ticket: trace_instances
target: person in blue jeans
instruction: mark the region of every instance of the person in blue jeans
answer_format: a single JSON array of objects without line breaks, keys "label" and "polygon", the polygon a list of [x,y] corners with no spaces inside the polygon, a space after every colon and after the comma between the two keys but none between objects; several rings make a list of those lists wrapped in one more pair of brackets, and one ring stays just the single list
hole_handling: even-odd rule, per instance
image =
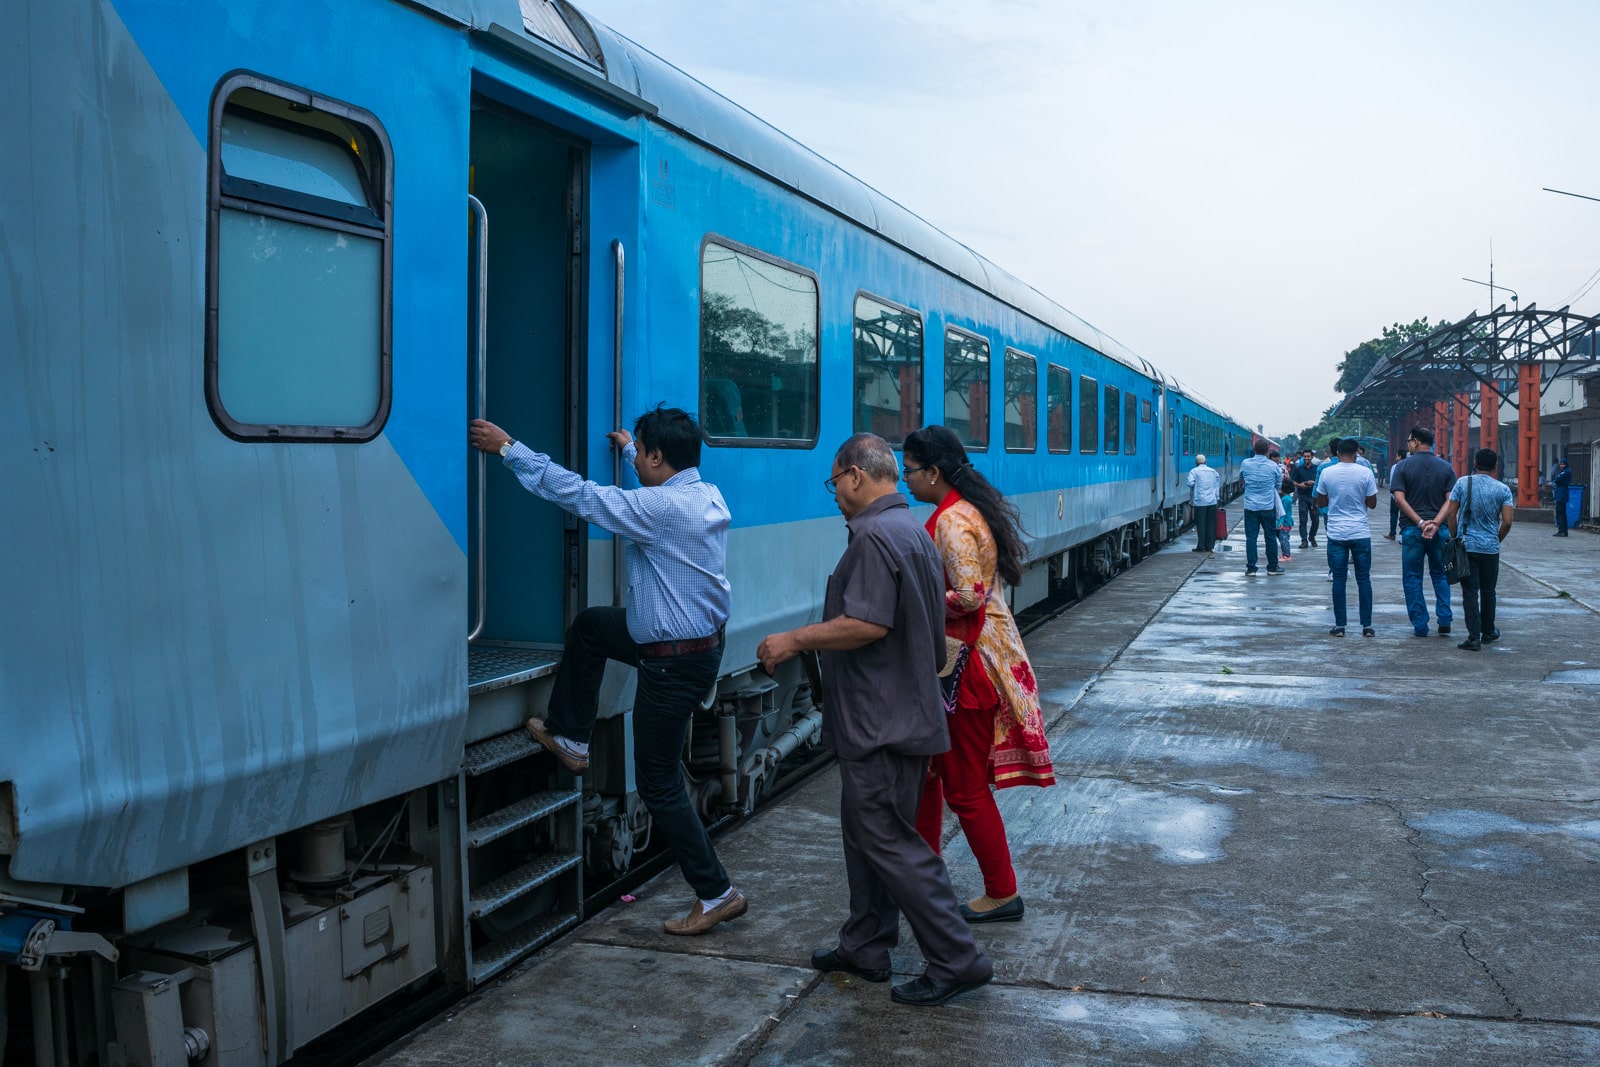
[{"label": "person in blue jeans", "polygon": [[1257,536],[1259,532],[1264,542],[1268,566],[1268,574],[1274,576],[1284,572],[1278,561],[1276,529],[1279,503],[1279,491],[1283,478],[1281,465],[1268,458],[1269,444],[1264,440],[1258,440],[1254,447],[1254,454],[1243,462],[1240,468],[1244,486],[1242,504],[1245,514],[1246,576],[1255,576],[1258,572]]},{"label": "person in blue jeans", "polygon": [[[1402,581],[1409,619],[1416,637],[1428,637],[1430,617],[1423,587],[1424,562],[1434,590],[1434,618],[1439,636],[1449,636],[1453,620],[1450,585],[1444,571],[1444,553],[1450,539],[1448,527],[1431,525],[1443,507],[1456,481],[1456,475],[1450,464],[1433,453],[1433,433],[1426,427],[1419,426],[1412,429],[1408,439],[1408,456],[1395,471],[1391,489],[1401,514]],[[1423,523],[1430,523],[1434,536],[1424,536]]]},{"label": "person in blue jeans", "polygon": [[1348,440],[1340,442],[1337,463],[1323,471],[1317,482],[1315,499],[1318,506],[1327,508],[1328,517],[1325,529],[1329,569],[1333,579],[1332,598],[1334,625],[1329,631],[1330,636],[1344,637],[1347,623],[1347,581],[1350,564],[1354,564],[1358,593],[1358,604],[1363,636],[1370,637],[1376,635],[1372,625],[1373,596],[1371,581],[1371,536],[1367,512],[1376,507],[1377,491],[1376,480],[1371,468],[1357,462],[1357,441]]}]

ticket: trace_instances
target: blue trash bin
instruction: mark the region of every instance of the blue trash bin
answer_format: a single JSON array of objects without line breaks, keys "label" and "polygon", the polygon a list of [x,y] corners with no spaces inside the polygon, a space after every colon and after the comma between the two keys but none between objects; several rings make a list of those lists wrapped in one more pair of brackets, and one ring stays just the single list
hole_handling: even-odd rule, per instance
[{"label": "blue trash bin", "polygon": [[1569,494],[1567,504],[1567,524],[1569,528],[1574,528],[1580,525],[1583,508],[1582,508],[1584,493],[1587,486],[1575,483],[1569,486]]}]

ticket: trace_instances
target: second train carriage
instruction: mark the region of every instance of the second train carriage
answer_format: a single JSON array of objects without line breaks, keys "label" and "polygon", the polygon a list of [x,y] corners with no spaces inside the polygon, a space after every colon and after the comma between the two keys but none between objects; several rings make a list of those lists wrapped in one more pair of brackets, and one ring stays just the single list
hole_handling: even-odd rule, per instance
[{"label": "second train carriage", "polygon": [[31,105],[5,116],[0,231],[13,323],[0,332],[0,488],[8,503],[4,638],[0,645],[0,982],[13,1055],[31,1046],[40,1061],[126,1063],[274,1064],[388,996],[434,975],[470,987],[579,921],[585,880],[626,871],[650,836],[628,762],[630,676],[616,671],[588,779],[564,777],[519,731],[543,705],[566,621],[582,606],[618,600],[614,541],[522,492],[509,475],[467,459],[463,426],[476,413],[602,482],[621,474],[600,435],[660,400],[699,411],[709,440],[703,467],[734,509],[729,566],[735,597],[722,678],[684,755],[705,817],[750,811],[789,756],[814,744],[820,716],[798,664],[771,680],[752,668],[761,635],[813,619],[845,532],[821,486],[835,443],[860,428],[894,439],[928,421],[956,427],[987,475],[1021,507],[1033,557],[1015,606],[1115,573],[1188,523],[1184,476],[1202,450],[1234,491],[1249,431],[1105,335],[626,39],[552,0],[346,0],[340,3],[193,2],[178,21],[160,0],[87,0],[11,6],[0,25],[27,61],[0,64],[0,84]]}]

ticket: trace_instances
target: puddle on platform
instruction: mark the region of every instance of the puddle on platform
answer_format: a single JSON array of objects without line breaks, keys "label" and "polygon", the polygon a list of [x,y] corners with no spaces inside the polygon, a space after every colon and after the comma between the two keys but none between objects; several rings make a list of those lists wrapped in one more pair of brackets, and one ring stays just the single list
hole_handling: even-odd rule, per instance
[{"label": "puddle on platform", "polygon": [[1600,820],[1582,820],[1558,824],[1529,823],[1500,813],[1464,809],[1440,812],[1408,821],[1409,825],[1445,851],[1439,866],[1514,875],[1544,861],[1532,848],[1503,840],[1487,841],[1482,839],[1501,835],[1524,837],[1557,835],[1600,843]]},{"label": "puddle on platform", "polygon": [[1587,685],[1600,685],[1600,669],[1572,669],[1560,671],[1554,671],[1547,675],[1543,680],[1549,683]]},{"label": "puddle on platform", "polygon": [[1002,805],[1014,848],[1031,845],[1096,847],[1106,844],[1140,846],[1153,849],[1156,861],[1177,866],[1214,863],[1226,858],[1223,841],[1230,835],[1234,814],[1225,804],[1107,780],[1083,780],[1049,801],[1017,807]]}]

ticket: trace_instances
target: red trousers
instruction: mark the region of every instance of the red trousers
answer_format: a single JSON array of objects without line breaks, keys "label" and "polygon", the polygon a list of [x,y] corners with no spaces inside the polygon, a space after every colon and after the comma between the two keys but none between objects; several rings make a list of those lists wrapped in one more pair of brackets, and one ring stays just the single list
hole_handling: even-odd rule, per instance
[{"label": "red trousers", "polygon": [[[917,830],[937,856],[940,852],[944,803],[956,814],[982,874],[987,896],[1002,899],[1016,894],[1017,886],[1005,830],[991,786],[989,759],[993,743],[994,718],[999,709],[992,687],[985,685],[993,702],[986,707],[968,707],[962,699],[955,713],[947,718],[952,742],[949,751],[932,757],[917,816]],[[974,656],[967,673],[984,669]],[[964,676],[959,696],[965,699],[969,691]]]}]

